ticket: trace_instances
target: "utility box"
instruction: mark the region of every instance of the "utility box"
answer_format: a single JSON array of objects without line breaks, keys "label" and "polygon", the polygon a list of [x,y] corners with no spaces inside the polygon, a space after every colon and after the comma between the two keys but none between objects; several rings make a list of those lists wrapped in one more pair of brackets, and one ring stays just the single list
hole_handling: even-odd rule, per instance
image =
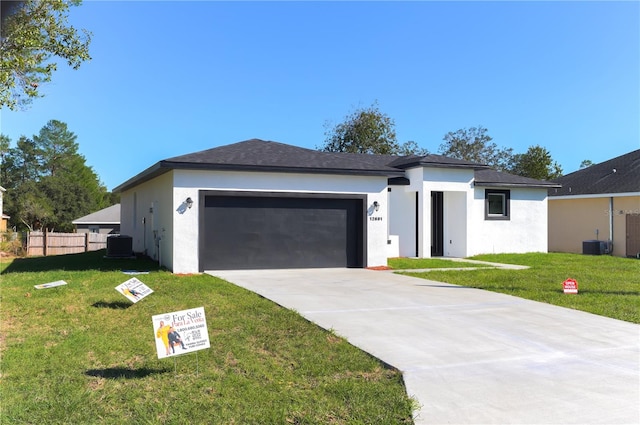
[{"label": "utility box", "polygon": [[125,235],[112,235],[107,237],[107,249],[106,257],[111,258],[129,258],[134,256],[132,249],[132,237]]}]

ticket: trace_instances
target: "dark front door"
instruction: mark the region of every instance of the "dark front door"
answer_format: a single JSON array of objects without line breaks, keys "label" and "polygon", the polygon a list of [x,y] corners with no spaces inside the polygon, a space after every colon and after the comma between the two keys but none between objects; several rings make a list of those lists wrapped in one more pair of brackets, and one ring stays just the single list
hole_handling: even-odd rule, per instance
[{"label": "dark front door", "polygon": [[200,257],[201,270],[298,268],[363,267],[364,250],[363,225],[363,199],[345,199],[269,196],[205,196]]},{"label": "dark front door", "polygon": [[443,256],[443,192],[432,191],[431,194],[431,256]]}]

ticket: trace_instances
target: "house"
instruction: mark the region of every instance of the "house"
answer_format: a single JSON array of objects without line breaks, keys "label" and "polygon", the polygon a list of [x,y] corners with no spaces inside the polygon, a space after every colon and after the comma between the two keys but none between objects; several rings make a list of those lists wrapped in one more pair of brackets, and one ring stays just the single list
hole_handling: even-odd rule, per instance
[{"label": "house", "polygon": [[6,189],[1,186],[0,187],[0,232],[6,232],[8,227],[8,221],[10,218],[10,216],[4,214],[3,211],[3,202],[4,192],[6,192]]},{"label": "house", "polygon": [[585,247],[584,241],[602,241],[602,253],[610,253],[616,256],[640,258],[640,149],[566,175],[555,180],[563,186],[549,190],[549,251],[581,253]]},{"label": "house", "polygon": [[77,233],[89,233],[112,234],[120,233],[120,222],[121,204],[116,204],[72,221],[75,226]]},{"label": "house", "polygon": [[483,253],[547,251],[547,190],[556,184],[496,172],[483,165],[436,155],[406,157],[322,152],[274,142],[254,139],[163,160],[113,189],[121,194],[121,233],[131,237],[134,251],[147,254],[176,273],[189,273],[220,269],[298,268],[321,267],[368,267],[386,265],[387,258],[393,256],[427,257],[438,256],[462,257]]}]

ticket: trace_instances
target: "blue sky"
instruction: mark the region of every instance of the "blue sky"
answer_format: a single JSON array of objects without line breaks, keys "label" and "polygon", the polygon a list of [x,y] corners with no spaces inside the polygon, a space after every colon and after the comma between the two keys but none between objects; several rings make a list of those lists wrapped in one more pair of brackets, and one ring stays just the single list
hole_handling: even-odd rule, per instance
[{"label": "blue sky", "polygon": [[522,154],[532,145],[543,145],[567,173],[577,170],[583,159],[600,162],[640,148],[640,2],[183,2],[161,1],[117,2],[87,0],[69,13],[74,26],[92,31],[91,60],[75,71],[61,63],[51,82],[43,87],[44,96],[22,111],[1,110],[1,131],[15,142],[22,135],[33,136],[51,119],[63,120],[78,137],[80,151],[109,190],[160,160],[252,138],[271,140],[309,148],[321,146],[325,139],[325,123],[338,124],[352,111],[377,101],[380,110],[395,120],[398,142],[412,140],[436,154],[446,132],[482,125],[500,147],[509,147]]}]

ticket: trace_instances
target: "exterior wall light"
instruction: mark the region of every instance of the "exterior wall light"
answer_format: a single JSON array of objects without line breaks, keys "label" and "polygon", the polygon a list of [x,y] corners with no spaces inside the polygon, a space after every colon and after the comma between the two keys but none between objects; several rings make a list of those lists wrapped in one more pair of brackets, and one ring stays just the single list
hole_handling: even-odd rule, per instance
[{"label": "exterior wall light", "polygon": [[191,209],[193,205],[193,201],[191,197],[188,197],[185,201],[186,204],[189,209]]},{"label": "exterior wall light", "polygon": [[380,205],[377,201],[374,201],[373,204],[374,209],[376,212],[379,211]]}]

